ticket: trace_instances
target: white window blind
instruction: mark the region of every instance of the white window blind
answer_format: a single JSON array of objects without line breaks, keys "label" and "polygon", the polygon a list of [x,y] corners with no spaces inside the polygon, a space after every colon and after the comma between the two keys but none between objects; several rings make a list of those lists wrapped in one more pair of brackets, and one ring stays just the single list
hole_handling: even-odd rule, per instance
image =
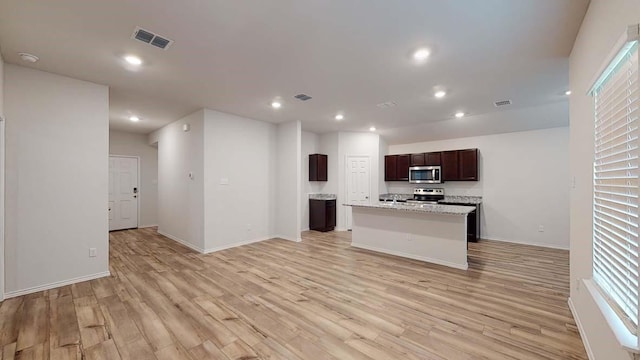
[{"label": "white window blind", "polygon": [[638,41],[631,41],[626,44],[599,78],[592,91],[595,101],[595,145],[593,195],[593,278],[621,318],[633,332],[637,333],[639,318],[638,308],[639,286],[638,199],[639,175],[639,110],[640,98],[638,63]]}]

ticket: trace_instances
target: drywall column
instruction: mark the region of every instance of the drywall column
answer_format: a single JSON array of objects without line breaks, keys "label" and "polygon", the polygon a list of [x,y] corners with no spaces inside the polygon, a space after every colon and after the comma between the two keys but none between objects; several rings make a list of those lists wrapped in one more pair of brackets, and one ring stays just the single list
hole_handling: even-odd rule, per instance
[{"label": "drywall column", "polygon": [[591,359],[626,360],[630,358],[628,353],[622,349],[587,288],[581,285],[583,279],[592,278],[593,236],[592,206],[593,192],[593,161],[594,145],[593,141],[594,107],[593,100],[587,93],[602,66],[618,40],[628,26],[640,23],[640,0],[591,0],[590,5],[581,27],[570,57],[570,87],[572,91],[570,103],[570,170],[571,174],[570,207],[570,266],[571,304],[584,342]]},{"label": "drywall column", "polygon": [[172,123],[153,133],[148,137],[158,142],[158,232],[199,252],[204,252],[205,247],[204,238],[204,110],[200,110]]},{"label": "drywall column", "polygon": [[4,259],[5,251],[5,243],[4,239],[5,227],[4,223],[5,185],[5,143],[4,98],[4,64],[1,53],[0,56],[0,301],[4,300],[5,285],[4,281],[5,263]]},{"label": "drywall column", "polygon": [[[241,117],[213,110],[205,109],[205,170],[205,252],[211,252],[271,238],[274,233],[276,213],[275,208],[279,206],[281,197],[276,192],[277,154],[277,126],[271,123]],[[295,187],[287,190],[295,192]]]},{"label": "drywall column", "polygon": [[276,211],[276,235],[281,238],[293,241],[301,241],[301,204],[300,200],[301,178],[301,123],[297,121],[279,124],[277,130],[277,178],[276,182],[277,186],[276,192],[277,196]]},{"label": "drywall column", "polygon": [[[108,87],[9,64],[4,69],[6,129],[6,257],[6,297],[14,296],[108,275],[108,136],[109,106]],[[97,249],[97,257],[89,257],[89,248]]]}]

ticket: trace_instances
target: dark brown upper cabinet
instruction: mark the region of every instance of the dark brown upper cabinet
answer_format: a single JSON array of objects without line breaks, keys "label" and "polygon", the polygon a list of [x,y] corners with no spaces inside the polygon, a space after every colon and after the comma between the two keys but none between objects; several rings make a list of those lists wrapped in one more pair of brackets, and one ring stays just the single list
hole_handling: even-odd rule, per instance
[{"label": "dark brown upper cabinet", "polygon": [[408,170],[410,166],[442,166],[442,181],[478,181],[478,149],[466,149],[464,150],[458,150],[401,155],[389,155],[385,156],[385,181],[408,181]]},{"label": "dark brown upper cabinet", "polygon": [[400,181],[408,181],[409,179],[410,156],[411,155],[398,155],[396,171],[397,180]]},{"label": "dark brown upper cabinet", "polygon": [[459,179],[459,169],[458,150],[452,151],[444,151],[441,153],[442,181],[455,181]]},{"label": "dark brown upper cabinet", "polygon": [[425,153],[424,155],[425,161],[425,165],[428,166],[440,166],[441,164],[441,152],[431,152],[429,153]]},{"label": "dark brown upper cabinet", "polygon": [[410,157],[410,166],[424,166],[425,164],[425,154],[411,154]]},{"label": "dark brown upper cabinet", "polygon": [[464,150],[446,151],[442,152],[442,181],[478,181],[478,149],[466,149]]},{"label": "dark brown upper cabinet", "polygon": [[408,181],[408,174],[410,163],[410,155],[386,155],[385,158],[385,181]]},{"label": "dark brown upper cabinet", "polygon": [[327,181],[328,177],[328,172],[327,167],[328,163],[328,159],[327,155],[321,154],[309,154],[309,181]]},{"label": "dark brown upper cabinet", "polygon": [[397,155],[388,155],[386,156],[385,157],[385,181],[397,181]]},{"label": "dark brown upper cabinet", "polygon": [[459,180],[464,181],[478,181],[478,149],[466,149],[458,151],[459,171]]}]

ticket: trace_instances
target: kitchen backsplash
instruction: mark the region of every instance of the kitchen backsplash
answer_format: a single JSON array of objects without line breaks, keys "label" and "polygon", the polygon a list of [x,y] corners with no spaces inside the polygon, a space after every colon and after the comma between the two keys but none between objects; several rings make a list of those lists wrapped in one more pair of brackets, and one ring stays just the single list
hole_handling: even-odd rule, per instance
[{"label": "kitchen backsplash", "polygon": [[445,195],[472,196],[483,196],[482,181],[477,182],[453,182],[438,184],[410,184],[407,182],[386,182],[387,188],[387,193],[391,193],[412,194],[415,188],[445,188]]}]

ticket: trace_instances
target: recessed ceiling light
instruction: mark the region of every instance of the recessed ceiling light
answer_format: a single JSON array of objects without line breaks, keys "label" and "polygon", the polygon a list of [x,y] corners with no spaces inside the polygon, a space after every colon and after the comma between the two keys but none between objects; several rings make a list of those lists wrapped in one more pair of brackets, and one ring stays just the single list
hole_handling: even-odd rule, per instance
[{"label": "recessed ceiling light", "polygon": [[376,128],[372,126],[372,127],[369,128],[369,131],[374,132],[372,131],[376,131]]},{"label": "recessed ceiling light", "polygon": [[340,121],[344,119],[344,115],[342,114],[338,114],[335,116],[335,120]]},{"label": "recessed ceiling light", "polygon": [[18,53],[18,54],[22,60],[26,62],[33,63],[37,62],[39,59],[38,57],[32,54],[21,52],[22,53]]},{"label": "recessed ceiling light", "polygon": [[437,98],[443,98],[446,94],[446,92],[441,90],[442,91],[439,91],[435,92],[434,96]]},{"label": "recessed ceiling light", "polygon": [[430,55],[430,53],[429,49],[425,48],[420,48],[416,50],[413,55],[414,60],[421,62],[425,61]]},{"label": "recessed ceiling light", "polygon": [[461,118],[465,116],[465,113],[463,112],[457,112],[456,114],[455,112],[455,117],[457,118]]},{"label": "recessed ceiling light", "polygon": [[131,55],[128,55],[124,57],[124,59],[127,63],[138,66],[142,64],[142,60],[139,57]]},{"label": "recessed ceiling light", "polygon": [[277,109],[281,108],[282,104],[278,101],[273,101],[271,104],[272,108]]},{"label": "recessed ceiling light", "polygon": [[137,122],[141,119],[139,117],[135,116],[131,116],[130,115],[129,120],[133,122]]},{"label": "recessed ceiling light", "polygon": [[567,90],[565,93],[565,95],[568,95],[566,96],[571,95],[572,91],[571,93],[571,90]]}]

